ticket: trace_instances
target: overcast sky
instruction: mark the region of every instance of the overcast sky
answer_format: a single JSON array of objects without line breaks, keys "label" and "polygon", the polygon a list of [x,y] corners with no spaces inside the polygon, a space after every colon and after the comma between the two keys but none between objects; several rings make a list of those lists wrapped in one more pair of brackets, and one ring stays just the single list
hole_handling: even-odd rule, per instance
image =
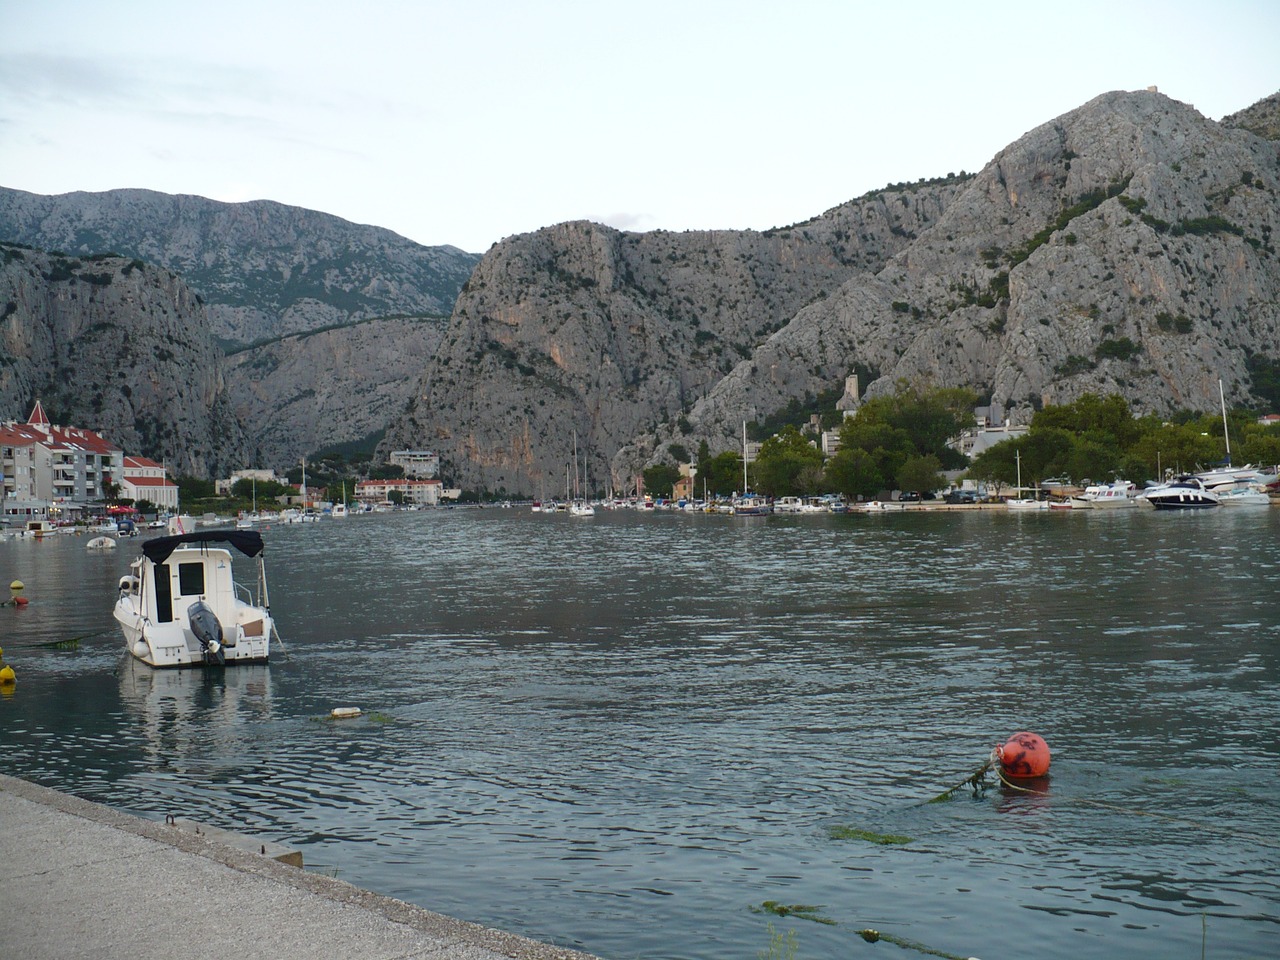
[{"label": "overcast sky", "polygon": [[173,2],[0,0],[0,185],[44,194],[136,187],[235,201],[268,198],[391,229],[417,242],[482,252],[503,237],[578,218],[630,229],[766,228],[797,222],[885,184],[975,170],[1028,130],[1111,90],[1154,86],[1216,120],[1280,90],[1280,3],[1274,0],[931,2],[576,0],[378,2]]}]

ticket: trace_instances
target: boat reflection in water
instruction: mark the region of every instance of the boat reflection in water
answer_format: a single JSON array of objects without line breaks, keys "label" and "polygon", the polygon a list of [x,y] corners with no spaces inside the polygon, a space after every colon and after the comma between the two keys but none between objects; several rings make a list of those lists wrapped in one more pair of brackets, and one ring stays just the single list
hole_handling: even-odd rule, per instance
[{"label": "boat reflection in water", "polygon": [[142,734],[143,750],[148,759],[164,762],[193,758],[214,759],[229,737],[240,741],[252,735],[253,725],[271,720],[273,708],[270,669],[267,665],[247,665],[225,670],[153,670],[132,656],[124,656],[118,671],[122,708],[136,723],[136,730]]}]

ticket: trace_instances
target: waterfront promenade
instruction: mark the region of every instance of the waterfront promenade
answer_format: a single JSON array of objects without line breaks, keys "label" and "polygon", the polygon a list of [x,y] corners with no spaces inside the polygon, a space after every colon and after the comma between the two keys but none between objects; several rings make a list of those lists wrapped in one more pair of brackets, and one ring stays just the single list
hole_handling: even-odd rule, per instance
[{"label": "waterfront promenade", "polygon": [[588,955],[459,921],[158,822],[150,821],[0,774],[0,847],[5,861],[0,873],[0,956],[32,960],[250,960],[593,960]]}]

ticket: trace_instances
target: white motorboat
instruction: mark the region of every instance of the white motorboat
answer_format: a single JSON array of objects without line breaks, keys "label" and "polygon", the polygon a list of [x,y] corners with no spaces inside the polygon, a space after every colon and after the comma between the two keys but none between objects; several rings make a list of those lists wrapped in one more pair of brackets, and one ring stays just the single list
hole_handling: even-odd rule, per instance
[{"label": "white motorboat", "polygon": [[1187,475],[1175,478],[1169,482],[1148,488],[1135,497],[1137,503],[1151,506],[1157,509],[1170,510],[1199,509],[1215,507],[1220,505],[1220,497],[1215,493],[1206,489],[1201,481],[1196,477]]},{"label": "white motorboat", "polygon": [[1133,505],[1138,492],[1136,485],[1126,480],[1118,479],[1108,484],[1089,485],[1078,499],[1085,501],[1089,507],[1096,508],[1129,507]]},{"label": "white motorboat", "polygon": [[[269,610],[261,534],[255,531],[210,530],[149,540],[142,545],[143,555],[131,564],[132,573],[121,578],[114,615],[123,632],[128,653],[152,667],[193,667],[267,662],[275,626]],[[257,561],[256,595],[233,579],[231,551],[218,545],[223,542]]]},{"label": "white motorboat", "polygon": [[345,519],[348,515],[348,507],[346,499],[345,486],[345,482],[342,483],[342,499],[333,505],[330,514],[331,518],[336,519]]},{"label": "white motorboat", "polygon": [[588,517],[595,515],[595,510],[591,503],[583,499],[575,499],[570,502],[568,511],[571,516]]},{"label": "white motorboat", "polygon": [[1221,506],[1255,506],[1270,507],[1271,499],[1265,488],[1255,484],[1248,484],[1216,491]]}]

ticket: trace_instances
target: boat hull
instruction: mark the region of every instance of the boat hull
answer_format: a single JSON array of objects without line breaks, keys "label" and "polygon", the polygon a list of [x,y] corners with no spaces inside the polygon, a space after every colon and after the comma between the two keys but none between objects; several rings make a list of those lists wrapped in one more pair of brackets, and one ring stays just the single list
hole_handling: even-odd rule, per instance
[{"label": "boat hull", "polygon": [[[128,597],[123,597],[116,605],[114,616],[121,629],[127,652],[142,663],[157,669],[198,668],[213,664],[184,616],[166,624],[155,624],[140,616]],[[225,666],[269,663],[270,637],[274,627],[272,619],[258,608],[246,607],[249,617],[261,612],[261,618],[225,627],[222,649]]]}]

